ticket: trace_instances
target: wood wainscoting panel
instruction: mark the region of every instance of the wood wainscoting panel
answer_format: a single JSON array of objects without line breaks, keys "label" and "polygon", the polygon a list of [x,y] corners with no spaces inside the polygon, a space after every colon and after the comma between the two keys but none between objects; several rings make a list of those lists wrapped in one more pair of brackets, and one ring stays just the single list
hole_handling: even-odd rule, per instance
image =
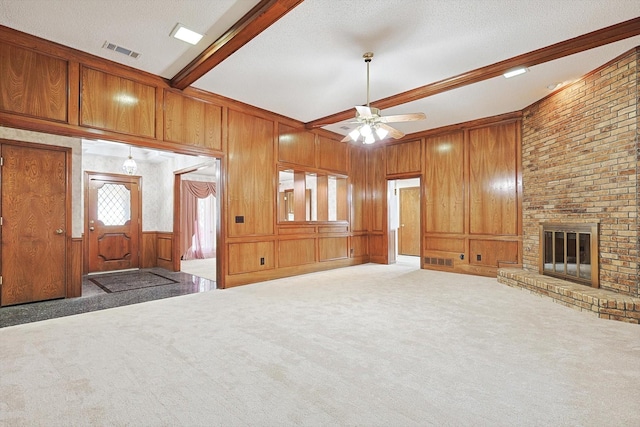
[{"label": "wood wainscoting panel", "polygon": [[83,238],[72,238],[71,242],[70,261],[69,261],[70,270],[68,274],[66,296],[68,298],[80,297],[82,293],[83,257]]},{"label": "wood wainscoting panel", "polygon": [[318,136],[318,167],[325,170],[336,171],[347,175],[348,161],[348,144],[340,141],[321,136]]},{"label": "wood wainscoting panel", "polygon": [[465,190],[464,173],[464,134],[460,132],[439,136],[430,137],[426,139],[426,166],[424,184],[426,188],[425,197],[425,233],[464,233],[464,194]]},{"label": "wood wainscoting panel", "polygon": [[279,161],[283,162],[292,163],[304,166],[315,167],[315,134],[303,128],[296,128],[279,123],[278,155]]},{"label": "wood wainscoting panel", "polygon": [[278,241],[278,267],[288,267],[314,263],[316,260],[315,247],[316,249],[315,239],[311,238],[307,239],[285,240]]},{"label": "wood wainscoting panel", "polygon": [[227,189],[226,193],[228,210],[226,214],[229,237],[235,237],[253,235],[272,235],[274,231],[274,211],[276,199],[274,169],[274,122],[269,120],[229,109],[228,116],[227,182]]},{"label": "wood wainscoting panel", "polygon": [[157,266],[171,271],[173,270],[173,261],[172,257],[173,251],[173,233],[159,232],[157,234],[157,256],[156,260]]},{"label": "wood wainscoting panel", "polygon": [[316,233],[316,226],[292,226],[294,227],[280,225],[278,228],[278,233],[282,235],[303,234],[312,234]]},{"label": "wood wainscoting panel", "polygon": [[67,61],[41,54],[37,52],[20,47],[0,42],[0,110],[49,120],[67,122],[68,66]]},{"label": "wood wainscoting panel", "polygon": [[388,175],[400,174],[413,172],[417,173],[421,171],[421,143],[420,139],[415,141],[407,142],[385,146],[387,163],[386,166],[386,171]]},{"label": "wood wainscoting panel", "polygon": [[518,150],[516,122],[511,122],[469,130],[470,164],[470,234],[517,235],[518,231],[518,217],[517,168]]},{"label": "wood wainscoting panel", "polygon": [[155,107],[156,100],[155,87],[86,67],[81,68],[81,92],[80,125],[84,126],[113,131],[130,135],[154,138],[156,122]]},{"label": "wood wainscoting panel", "polygon": [[348,232],[348,225],[322,225],[318,226],[318,233],[344,233]]},{"label": "wood wainscoting panel", "polygon": [[366,174],[366,151],[360,147],[350,146],[349,150],[350,154],[349,158],[350,160],[349,186],[351,189],[351,210],[350,215],[352,231],[366,231],[368,226],[368,218],[366,206],[366,193],[367,189]]},{"label": "wood wainscoting panel", "polygon": [[142,233],[141,245],[141,249],[140,268],[151,268],[157,266],[157,232],[153,231],[153,232],[146,231]]},{"label": "wood wainscoting panel", "polygon": [[473,239],[469,241],[470,247],[469,262],[473,265],[480,265],[485,266],[498,267],[500,262],[514,264],[518,264],[518,241],[508,241]]},{"label": "wood wainscoting panel", "polygon": [[173,91],[164,90],[164,140],[184,144],[220,151],[222,150],[222,107],[213,104],[202,100],[182,95]]},{"label": "wood wainscoting panel", "polygon": [[351,237],[351,244],[350,248],[351,254],[350,254],[352,258],[365,257],[369,255],[369,235],[357,235]]},{"label": "wood wainscoting panel", "polygon": [[322,261],[332,260],[346,258],[348,257],[348,237],[331,237],[327,238],[319,238],[319,260]]},{"label": "wood wainscoting panel", "polygon": [[253,272],[262,270],[273,269],[275,266],[274,260],[275,258],[274,254],[275,242],[271,241],[266,241],[262,242],[234,243],[229,243],[228,271],[230,275]]},{"label": "wood wainscoting panel", "polygon": [[424,240],[424,251],[437,251],[452,252],[465,253],[465,237],[439,237],[427,236]]},{"label": "wood wainscoting panel", "polygon": [[369,255],[377,261],[379,262],[383,260],[386,260],[387,252],[386,236],[385,236],[380,233],[375,234],[371,234],[369,237]]}]

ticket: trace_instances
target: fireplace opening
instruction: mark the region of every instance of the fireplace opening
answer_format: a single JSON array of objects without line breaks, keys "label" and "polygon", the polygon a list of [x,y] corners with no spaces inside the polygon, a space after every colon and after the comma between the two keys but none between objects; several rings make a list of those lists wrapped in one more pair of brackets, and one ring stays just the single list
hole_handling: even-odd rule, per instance
[{"label": "fireplace opening", "polygon": [[599,287],[598,252],[598,223],[541,223],[540,228],[540,273],[551,276],[580,283],[594,287]]}]

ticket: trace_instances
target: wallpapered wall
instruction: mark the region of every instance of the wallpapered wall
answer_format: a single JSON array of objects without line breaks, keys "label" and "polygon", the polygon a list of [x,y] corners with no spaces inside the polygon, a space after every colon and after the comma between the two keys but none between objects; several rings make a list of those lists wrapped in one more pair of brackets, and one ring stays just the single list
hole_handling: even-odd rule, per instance
[{"label": "wallpapered wall", "polygon": [[[173,194],[174,176],[173,171],[197,164],[202,163],[202,158],[191,156],[176,155],[176,158],[168,158],[161,162],[149,162],[142,159],[136,159],[138,169],[135,175],[142,177],[142,231],[150,231],[172,232],[173,228]],[[82,156],[82,169],[87,171],[123,174],[122,165],[125,159],[117,157],[109,157],[86,154]]]}]

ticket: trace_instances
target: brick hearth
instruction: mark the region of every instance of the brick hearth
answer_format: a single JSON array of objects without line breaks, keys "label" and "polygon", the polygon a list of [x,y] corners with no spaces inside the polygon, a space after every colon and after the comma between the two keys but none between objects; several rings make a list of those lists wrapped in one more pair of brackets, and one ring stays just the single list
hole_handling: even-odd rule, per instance
[{"label": "brick hearth", "polygon": [[510,268],[498,269],[498,282],[513,287],[524,289],[538,295],[549,297],[554,301],[568,307],[587,312],[591,312],[601,318],[609,319],[638,324],[640,323],[640,298],[625,295],[604,289],[590,287],[520,269]]}]

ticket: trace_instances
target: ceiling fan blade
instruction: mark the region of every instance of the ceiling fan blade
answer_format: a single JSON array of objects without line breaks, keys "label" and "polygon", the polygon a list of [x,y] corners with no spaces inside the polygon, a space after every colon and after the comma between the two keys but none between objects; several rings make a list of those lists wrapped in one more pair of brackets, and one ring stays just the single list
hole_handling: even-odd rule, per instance
[{"label": "ceiling fan blade", "polygon": [[408,114],[402,114],[398,115],[382,116],[380,119],[381,122],[386,123],[413,121],[422,120],[426,119],[426,115],[423,113],[412,113]]},{"label": "ceiling fan blade", "polygon": [[339,142],[346,142],[351,141],[351,138],[349,134],[348,134]]},{"label": "ceiling fan blade", "polygon": [[373,116],[372,112],[370,108],[366,106],[357,106],[355,107],[358,113],[358,116],[364,118],[369,118]]},{"label": "ceiling fan blade", "polygon": [[395,139],[397,139],[402,138],[405,134],[402,132],[390,126],[383,123],[379,123],[378,126],[379,127],[388,131],[389,135]]}]

